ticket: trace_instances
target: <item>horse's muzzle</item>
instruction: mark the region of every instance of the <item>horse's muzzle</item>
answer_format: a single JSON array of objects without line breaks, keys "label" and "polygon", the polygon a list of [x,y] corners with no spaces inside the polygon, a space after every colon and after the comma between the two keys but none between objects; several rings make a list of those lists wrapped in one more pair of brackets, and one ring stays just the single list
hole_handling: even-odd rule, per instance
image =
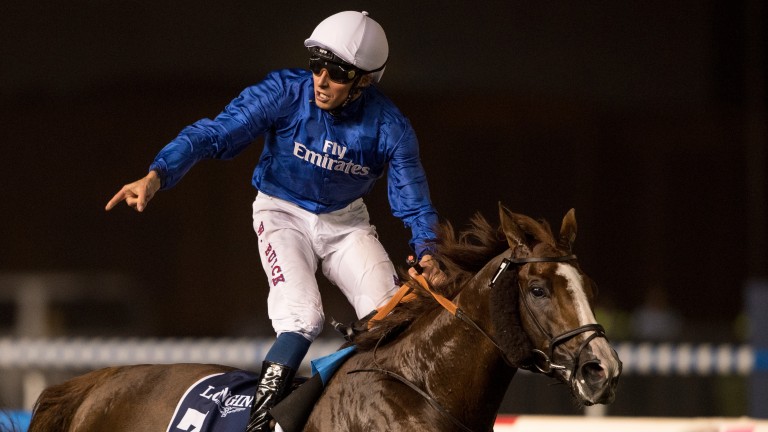
[{"label": "horse's muzzle", "polygon": [[616,389],[621,371],[622,365],[615,351],[611,350],[612,356],[606,359],[600,359],[596,357],[592,357],[580,363],[572,380],[572,390],[579,398],[583,404],[588,406],[596,404],[609,404],[614,401],[616,393]]}]

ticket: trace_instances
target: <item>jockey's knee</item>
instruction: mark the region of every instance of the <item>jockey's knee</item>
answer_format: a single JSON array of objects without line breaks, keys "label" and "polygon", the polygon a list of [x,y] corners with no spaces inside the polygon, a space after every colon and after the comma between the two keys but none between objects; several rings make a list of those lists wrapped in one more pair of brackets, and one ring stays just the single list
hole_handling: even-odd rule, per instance
[{"label": "jockey's knee", "polygon": [[293,315],[283,318],[277,319],[273,319],[273,328],[277,334],[286,333],[298,333],[310,341],[314,341],[323,330],[324,320],[324,314],[320,311],[303,311],[302,315]]}]

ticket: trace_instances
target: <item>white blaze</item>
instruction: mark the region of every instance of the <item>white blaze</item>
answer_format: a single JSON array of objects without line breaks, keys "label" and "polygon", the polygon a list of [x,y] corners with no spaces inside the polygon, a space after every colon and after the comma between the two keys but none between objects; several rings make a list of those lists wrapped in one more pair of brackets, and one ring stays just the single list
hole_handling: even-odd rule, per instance
[{"label": "white blaze", "polygon": [[583,279],[576,269],[570,265],[559,263],[556,273],[567,280],[567,290],[571,296],[578,316],[579,326],[597,323],[591,310],[583,285]]},{"label": "white blaze", "polygon": [[[576,268],[568,264],[558,263],[556,273],[566,279],[567,283],[567,291],[571,296],[578,318],[579,326],[583,326],[587,324],[595,324],[596,320],[589,304],[584,288],[583,279]],[[613,371],[614,376],[618,374],[618,365],[614,359],[612,354],[612,350],[605,338],[599,337],[592,340],[590,344],[594,355],[600,360],[602,365],[607,370]],[[582,334],[581,337],[586,338],[590,334]]]}]

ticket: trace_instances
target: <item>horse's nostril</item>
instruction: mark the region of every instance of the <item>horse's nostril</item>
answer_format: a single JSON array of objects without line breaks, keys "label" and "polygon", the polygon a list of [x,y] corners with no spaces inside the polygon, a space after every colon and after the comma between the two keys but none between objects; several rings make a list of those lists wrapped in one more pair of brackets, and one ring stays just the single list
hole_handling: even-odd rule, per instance
[{"label": "horse's nostril", "polygon": [[588,362],[582,366],[582,376],[587,379],[591,382],[597,382],[606,379],[606,375],[605,371],[601,365],[597,362]]}]

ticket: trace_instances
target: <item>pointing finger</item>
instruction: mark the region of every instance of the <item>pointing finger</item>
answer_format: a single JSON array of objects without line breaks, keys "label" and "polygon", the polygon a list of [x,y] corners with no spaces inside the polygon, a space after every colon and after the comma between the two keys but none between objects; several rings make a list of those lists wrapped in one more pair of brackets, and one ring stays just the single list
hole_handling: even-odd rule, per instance
[{"label": "pointing finger", "polygon": [[120,202],[126,199],[126,193],[125,189],[121,189],[118,193],[116,193],[112,199],[108,202],[105,208],[106,212],[110,210],[116,205]]}]

